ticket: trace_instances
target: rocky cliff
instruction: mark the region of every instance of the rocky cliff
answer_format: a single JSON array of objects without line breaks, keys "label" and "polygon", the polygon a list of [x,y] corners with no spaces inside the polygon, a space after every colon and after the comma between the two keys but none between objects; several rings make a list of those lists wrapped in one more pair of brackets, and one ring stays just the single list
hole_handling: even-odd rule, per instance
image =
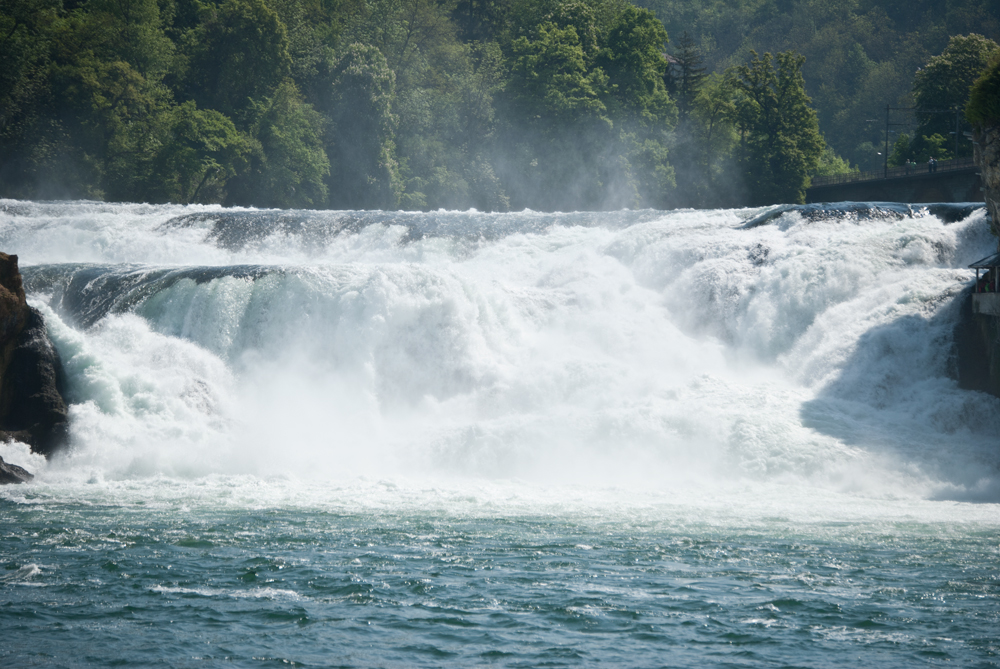
[{"label": "rocky cliff", "polygon": [[[47,335],[44,320],[38,311],[27,305],[16,255],[0,254],[0,441],[16,440],[29,445],[34,452],[49,456],[65,444],[67,433],[67,410],[62,394],[62,369],[58,354]],[[0,476],[0,483],[6,481]]]},{"label": "rocky cliff", "polygon": [[974,160],[980,172],[985,192],[985,199],[991,220],[991,230],[1000,239],[1000,192],[1000,124],[982,128],[978,128],[974,135]]},{"label": "rocky cliff", "polygon": [[[963,292],[961,317],[955,331],[955,339],[958,355],[958,378],[960,387],[977,390],[1000,396],[1000,318],[990,315],[972,313],[972,289]],[[992,233],[1000,239],[1000,165],[1000,124],[978,129],[974,135],[974,159],[981,173]]]}]

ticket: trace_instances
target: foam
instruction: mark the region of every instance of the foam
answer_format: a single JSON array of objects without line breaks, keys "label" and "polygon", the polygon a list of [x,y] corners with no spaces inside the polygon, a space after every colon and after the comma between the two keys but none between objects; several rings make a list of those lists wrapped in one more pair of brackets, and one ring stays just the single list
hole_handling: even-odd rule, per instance
[{"label": "foam", "polygon": [[[286,213],[167,207],[68,205],[66,211],[19,212],[2,240],[15,240],[40,257],[25,256],[27,284],[49,319],[70,376],[72,449],[50,467],[65,476],[116,478],[255,474],[310,479],[396,478],[524,480],[539,484],[689,490],[754,483],[814,487],[866,496],[1000,500],[990,440],[1000,426],[1000,399],[958,389],[951,375],[951,338],[960,292],[972,275],[964,264],[987,253],[992,242],[982,212],[950,225],[925,212],[862,221],[849,213],[812,218],[790,209],[749,230],[743,222],[760,211],[618,212],[610,215],[346,212]],[[55,228],[91,238],[75,255],[69,246],[45,247]],[[103,265],[57,265],[64,260]]]}]

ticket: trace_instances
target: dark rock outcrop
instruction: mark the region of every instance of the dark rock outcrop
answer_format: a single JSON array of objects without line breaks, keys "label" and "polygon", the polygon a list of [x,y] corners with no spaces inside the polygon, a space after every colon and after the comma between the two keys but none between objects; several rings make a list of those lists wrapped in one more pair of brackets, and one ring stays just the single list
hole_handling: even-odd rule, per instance
[{"label": "dark rock outcrop", "polygon": [[0,485],[7,484],[25,483],[33,479],[33,475],[21,467],[6,462],[0,456]]},{"label": "dark rock outcrop", "polygon": [[63,386],[62,369],[58,354],[47,335],[43,318],[37,310],[29,308],[29,316],[13,350],[0,384],[0,430],[16,433],[15,438],[31,446],[32,451],[48,456],[65,443],[67,435],[67,409],[60,390]]},{"label": "dark rock outcrop", "polygon": [[61,391],[63,384],[62,369],[58,354],[48,337],[43,318],[39,312],[27,305],[19,269],[17,256],[0,253],[0,440],[5,441],[15,439],[29,445],[34,452],[49,456],[65,443],[67,434],[67,410]]}]

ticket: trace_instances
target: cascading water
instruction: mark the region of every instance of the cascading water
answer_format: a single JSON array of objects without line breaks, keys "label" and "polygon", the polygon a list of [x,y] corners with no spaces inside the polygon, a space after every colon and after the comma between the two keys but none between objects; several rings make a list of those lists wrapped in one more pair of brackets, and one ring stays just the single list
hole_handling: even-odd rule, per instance
[{"label": "cascading water", "polygon": [[980,212],[950,225],[925,212],[831,210],[813,217],[794,210],[748,230],[749,211],[587,214],[378,213],[230,211],[207,208],[7,203],[0,244],[21,254],[29,294],[45,312],[69,373],[73,441],[67,456],[43,471],[50,478],[71,471],[115,477],[157,473],[194,476],[216,472],[336,477],[440,474],[652,487],[749,479],[791,481],[870,494],[998,498],[997,476],[985,471],[999,425],[997,399],[959,390],[950,375],[955,299],[971,276],[964,267],[992,244]]},{"label": "cascading water", "polygon": [[[407,551],[442,533],[440,523],[471,523],[453,560],[475,562],[501,534],[516,545],[563,544],[583,555],[601,535],[628,544],[617,532],[649,533],[648,545],[688,546],[669,559],[712,571],[701,541],[757,542],[765,552],[794,525],[787,555],[855,540],[828,528],[849,521],[912,548],[930,525],[956,517],[984,538],[961,556],[995,565],[996,502],[1000,502],[1000,399],[957,388],[953,338],[961,293],[974,275],[965,267],[995,247],[981,210],[862,205],[756,210],[542,214],[253,211],[205,207],[0,201],[0,250],[19,255],[30,303],[42,310],[67,371],[72,443],[48,464],[19,444],[0,445],[0,455],[35,472],[34,485],[2,490],[0,503],[23,510],[22,525],[45,506],[70,526],[96,504],[92,521],[105,532],[144,503],[144,537],[171,536],[170,547],[201,547],[208,553],[226,543],[211,530],[224,521],[266,538],[252,552],[286,535],[229,517],[233,509],[275,509],[289,528],[333,513],[379,551]],[[226,584],[154,576],[145,591],[152,597],[254,597],[305,608],[297,585],[233,595]],[[413,626],[414,648],[358,655],[346,665],[458,662],[466,655],[422,655],[421,645],[438,643]],[[5,547],[12,583],[37,583],[46,568],[13,556]],[[565,664],[627,660],[600,643],[581,659],[565,658]],[[182,529],[150,509],[156,506],[190,515],[202,534]],[[410,523],[430,525],[387,541],[374,537],[388,512],[393,533]],[[590,615],[572,592],[554,607],[568,616]],[[831,667],[852,654],[826,635]],[[858,548],[820,560],[876,559]],[[753,579],[792,568],[763,560]],[[950,658],[994,662],[970,647]],[[551,661],[527,652],[497,664]],[[768,627],[781,616],[768,609],[751,618]],[[142,664],[154,657],[134,648],[121,657]],[[760,661],[804,662],[761,650]],[[461,610],[410,589],[406,595]],[[916,519],[918,530],[887,526]],[[688,663],[706,659],[687,645]],[[479,597],[511,600],[486,588]],[[338,534],[336,546],[360,545]],[[726,608],[746,606],[735,594]]]}]

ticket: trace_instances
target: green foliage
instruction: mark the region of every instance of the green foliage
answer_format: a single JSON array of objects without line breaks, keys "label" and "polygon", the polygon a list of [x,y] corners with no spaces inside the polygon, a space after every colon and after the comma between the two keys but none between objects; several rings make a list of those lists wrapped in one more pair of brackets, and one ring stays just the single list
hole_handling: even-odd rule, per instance
[{"label": "green foliage", "polygon": [[607,2],[540,3],[533,11],[545,20],[511,42],[511,76],[500,106],[506,121],[501,133],[501,179],[509,186],[512,206],[537,206],[536,202],[547,200],[551,206],[564,209],[662,205],[674,182],[674,171],[668,161],[669,131],[676,121],[676,109],[666,92],[664,81],[666,63],[662,55],[668,37],[653,14],[630,5]]},{"label": "green foliage", "polygon": [[911,137],[908,133],[903,133],[898,136],[888,157],[888,166],[902,166],[913,159],[913,155],[911,149]]},{"label": "green foliage", "polygon": [[[916,73],[913,86],[915,100],[919,109],[947,109],[964,105],[968,98],[970,88],[989,63],[990,59],[1000,48],[994,41],[977,34],[972,34],[965,36],[955,36],[950,39],[947,46],[940,55],[932,57],[923,68]],[[929,120],[922,123],[922,128],[933,126],[933,121]]]},{"label": "green foliage", "polygon": [[676,100],[680,116],[686,119],[693,109],[697,97],[706,78],[701,51],[694,41],[686,31],[678,41],[678,47],[665,77],[668,93]]},{"label": "green foliage", "polygon": [[733,121],[735,117],[735,92],[732,79],[714,72],[705,78],[691,104],[689,113],[683,116],[676,130],[671,148],[674,163],[678,168],[676,172],[676,188],[667,192],[669,206],[680,207],[731,206],[742,203],[741,177],[737,174],[732,160],[738,138]]},{"label": "green foliage", "polygon": [[509,0],[457,0],[450,16],[461,32],[462,37],[466,42],[488,41],[496,39],[506,28],[511,7]]},{"label": "green foliage", "polygon": [[232,185],[226,202],[278,208],[304,208],[324,206],[327,200],[327,187],[323,180],[329,175],[330,166],[322,141],[322,117],[309,105],[304,103],[296,86],[291,80],[285,80],[272,97],[256,105],[256,119],[251,128],[258,150],[253,152],[249,169],[239,174]]},{"label": "green foliage", "polygon": [[[924,68],[918,71],[914,79],[914,96],[919,111],[927,110],[963,109],[969,99],[970,89],[985,69],[993,56],[1000,51],[997,43],[977,34],[952,37],[941,54],[930,59]],[[943,155],[942,147],[930,139],[935,136],[947,137],[956,131],[955,115],[927,113],[920,115],[920,123],[917,130],[914,151],[934,155],[939,158]],[[971,155],[971,146],[963,141],[960,145],[961,155]],[[961,133],[961,125],[957,130]]]},{"label": "green foliage", "polygon": [[195,100],[201,107],[215,109],[235,120],[245,128],[251,120],[247,113],[255,103],[269,98],[290,72],[291,66],[286,28],[277,15],[263,0],[226,0],[219,6],[205,6],[201,11],[200,24],[186,35],[184,42],[188,63],[184,78],[183,97]]},{"label": "green foliage", "polygon": [[511,79],[507,89],[515,106],[534,125],[542,128],[544,132],[559,132],[561,124],[602,120],[607,121],[604,115],[606,108],[602,98],[606,95],[607,75],[599,68],[588,71],[583,50],[575,27],[559,28],[554,22],[539,25],[538,37],[532,41],[522,36],[512,44],[513,58]]},{"label": "green foliage", "polygon": [[529,206],[546,192],[551,203],[558,209],[573,208],[572,200],[579,197],[590,205],[603,189],[599,153],[611,136],[612,123],[606,115],[607,77],[601,68],[588,69],[585,51],[574,26],[561,27],[552,21],[540,25],[534,38],[520,37],[513,42],[511,74],[502,106],[509,123],[502,132],[503,178],[510,185],[512,204],[516,207]]},{"label": "green foliage", "polygon": [[855,168],[853,170],[848,162],[836,154],[832,147],[826,146],[820,156],[816,169],[810,176],[826,176],[842,174],[846,174],[859,171]]},{"label": "green foliage", "polygon": [[966,111],[966,119],[975,126],[984,127],[1000,123],[1000,54],[995,54],[988,66],[972,87]]},{"label": "green foliage", "polygon": [[819,132],[817,117],[805,92],[801,68],[805,58],[792,52],[778,53],[776,65],[768,52],[760,58],[753,52],[751,64],[733,69],[734,85],[739,94],[736,104],[735,123],[741,135],[738,156],[751,204],[768,204],[786,202],[803,202],[809,175],[816,172],[825,143]]},{"label": "green foliage", "polygon": [[736,113],[734,81],[729,77],[714,73],[707,77],[694,100],[691,117],[696,121],[695,131],[704,144],[706,161],[711,161],[711,156],[729,155],[738,140],[733,123]]},{"label": "green foliage", "polygon": [[54,33],[53,25],[58,19],[58,2],[54,0],[0,0],[0,62],[4,63],[0,71],[0,180],[12,195],[28,196],[42,178],[42,174],[55,165],[53,154],[59,152],[57,147],[64,142],[59,128],[43,117],[41,107],[48,96],[51,41]]},{"label": "green foliage", "polygon": [[[640,0],[453,0],[0,0],[0,195],[242,204],[273,207],[547,209],[742,205],[751,202],[798,200],[810,175],[882,167],[884,105],[960,106],[1000,33],[1000,18],[989,0],[936,3],[932,0]],[[954,117],[927,115],[912,141],[896,141],[892,161],[946,157],[953,148]],[[996,121],[996,65],[973,90],[967,117],[974,123]],[[676,45],[668,45],[667,33],[684,35]],[[783,53],[771,62],[754,52]]]},{"label": "green foliage", "polygon": [[328,116],[329,127],[326,136],[326,151],[330,161],[330,174],[327,182],[331,201],[340,207],[361,209],[368,208],[391,208],[396,206],[400,188],[393,136],[396,120],[391,109],[394,92],[395,77],[381,52],[372,46],[355,43],[346,47],[337,59],[327,64],[327,79],[329,83],[323,106]]},{"label": "green foliage", "polygon": [[664,80],[667,65],[663,55],[668,38],[666,31],[652,12],[629,5],[621,12],[603,43],[597,63],[607,74],[608,80],[607,89],[613,102],[608,105],[613,115],[644,124],[672,123],[676,122],[676,110],[666,91]]},{"label": "green foliage", "polygon": [[962,112],[970,98],[970,88],[986,68],[991,58],[1000,56],[1000,47],[993,41],[976,34],[951,37],[942,53],[929,59],[926,65],[916,73],[914,80],[914,95],[918,124],[907,145],[897,140],[889,160],[890,164],[899,165],[908,160],[925,162],[932,156],[939,160],[972,155],[972,144],[963,137]]},{"label": "green foliage", "polygon": [[153,202],[216,203],[225,201],[227,182],[246,167],[253,145],[250,139],[238,132],[231,120],[215,110],[199,110],[192,100],[170,109],[165,118],[167,132],[162,146],[154,153],[144,190],[146,199]]},{"label": "green foliage", "polygon": [[953,144],[953,139],[937,133],[927,136],[923,136],[919,151],[913,155],[917,162],[922,162],[932,157],[938,160],[947,160],[957,157],[949,149]]},{"label": "green foliage", "polygon": [[120,59],[145,76],[156,79],[163,76],[171,65],[174,49],[174,43],[165,35],[161,20],[160,8],[157,0],[90,0],[87,5],[87,17],[93,31],[100,36],[95,40],[96,52],[106,60]]},{"label": "green foliage", "polygon": [[[933,55],[941,53],[952,35],[978,34],[1000,42],[1000,16],[996,0],[820,0],[635,0],[637,5],[653,9],[671,36],[687,32],[698,46],[708,70],[718,72],[749,59],[750,51],[775,53],[792,50],[807,57],[802,72],[826,140],[843,157],[863,169],[882,169],[885,107],[913,107],[913,76]],[[946,134],[954,127],[935,129]]]}]

